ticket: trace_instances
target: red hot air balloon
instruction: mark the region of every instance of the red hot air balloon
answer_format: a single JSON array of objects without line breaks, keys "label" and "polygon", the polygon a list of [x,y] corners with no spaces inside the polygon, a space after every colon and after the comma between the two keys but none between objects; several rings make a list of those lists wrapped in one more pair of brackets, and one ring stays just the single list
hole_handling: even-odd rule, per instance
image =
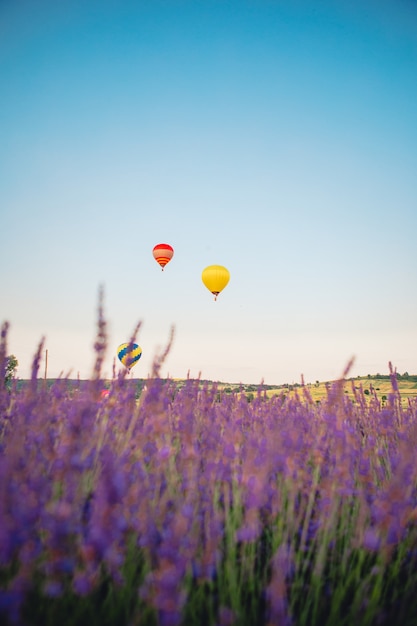
[{"label": "red hot air balloon", "polygon": [[153,255],[156,260],[163,270],[166,265],[172,258],[174,253],[174,249],[168,244],[164,243],[161,243],[156,245],[153,249]]}]

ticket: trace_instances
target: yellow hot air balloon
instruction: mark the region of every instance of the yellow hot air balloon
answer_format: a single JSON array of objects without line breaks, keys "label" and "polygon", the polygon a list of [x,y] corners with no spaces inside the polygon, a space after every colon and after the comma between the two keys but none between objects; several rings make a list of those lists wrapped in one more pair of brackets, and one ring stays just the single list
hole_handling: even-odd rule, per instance
[{"label": "yellow hot air balloon", "polygon": [[228,270],[224,267],[220,265],[212,265],[205,268],[202,273],[202,280],[204,284],[207,288],[215,297],[214,299],[216,300],[218,295],[227,285],[230,279],[230,274]]}]

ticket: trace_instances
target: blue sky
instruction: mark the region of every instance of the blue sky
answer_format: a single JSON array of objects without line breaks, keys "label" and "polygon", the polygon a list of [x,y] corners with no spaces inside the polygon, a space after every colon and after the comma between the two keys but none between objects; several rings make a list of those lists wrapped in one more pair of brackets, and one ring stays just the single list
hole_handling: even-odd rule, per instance
[{"label": "blue sky", "polygon": [[[49,375],[91,375],[99,288],[103,285],[109,344],[104,373],[110,376],[118,344],[128,341],[137,321],[143,322],[137,339],[144,352],[132,375],[146,378],[156,354],[166,346],[171,326],[175,327],[174,342],[161,374],[176,377],[195,376],[222,381],[272,384],[337,379],[352,356],[356,360],[350,374],[387,373],[389,360],[401,372],[416,373],[417,335],[417,4],[401,0],[312,2],[188,0],[32,2],[1,0],[0,5],[0,321],[10,321],[8,350],[19,358],[19,377],[27,377],[39,340],[45,335]],[[201,281],[201,271],[209,264],[226,265],[232,277],[216,303]],[[175,247],[174,259],[162,273],[152,256],[152,247],[163,241]]]}]

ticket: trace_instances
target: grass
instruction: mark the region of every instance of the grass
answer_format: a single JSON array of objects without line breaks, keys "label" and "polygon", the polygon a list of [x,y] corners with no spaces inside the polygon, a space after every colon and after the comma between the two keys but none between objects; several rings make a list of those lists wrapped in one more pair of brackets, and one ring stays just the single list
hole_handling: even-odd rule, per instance
[{"label": "grass", "polygon": [[[355,390],[358,391],[364,390],[365,394],[376,398],[382,402],[385,402],[389,394],[392,394],[392,384],[389,377],[382,377],[375,375],[368,375],[348,379],[343,381],[343,393],[354,402],[355,398]],[[407,403],[409,399],[417,399],[417,376],[410,376],[410,378],[398,378],[398,388],[400,397],[402,403]],[[337,381],[326,381],[315,383],[307,383],[305,387],[311,395],[314,401],[320,401],[327,397],[328,389]],[[302,394],[302,385],[288,385],[266,390],[267,397],[271,397],[280,393],[288,393],[293,396],[296,392]]]}]

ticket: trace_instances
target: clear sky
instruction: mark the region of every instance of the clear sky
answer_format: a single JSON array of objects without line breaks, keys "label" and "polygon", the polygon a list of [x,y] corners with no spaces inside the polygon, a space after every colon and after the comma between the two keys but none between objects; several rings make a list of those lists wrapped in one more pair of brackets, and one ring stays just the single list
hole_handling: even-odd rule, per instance
[{"label": "clear sky", "polygon": [[[19,359],[18,377],[27,378],[40,339],[45,335],[49,377],[64,375],[87,377],[92,373],[99,289],[102,285],[110,343],[104,373],[110,376],[118,344],[128,341],[137,322],[142,322],[138,340],[144,354],[133,371],[134,377],[147,377],[156,353],[165,347],[172,325],[176,328],[174,342],[161,374],[232,382],[273,384],[336,379],[353,356],[352,376],[387,372],[389,360],[401,372],[417,373],[417,4],[411,0],[292,0],[123,0],[0,1],[0,321],[10,321],[8,351]],[[201,281],[201,271],[210,264],[226,265],[232,277],[216,302]],[[171,243],[175,256],[163,273],[151,255],[155,243]]]}]

